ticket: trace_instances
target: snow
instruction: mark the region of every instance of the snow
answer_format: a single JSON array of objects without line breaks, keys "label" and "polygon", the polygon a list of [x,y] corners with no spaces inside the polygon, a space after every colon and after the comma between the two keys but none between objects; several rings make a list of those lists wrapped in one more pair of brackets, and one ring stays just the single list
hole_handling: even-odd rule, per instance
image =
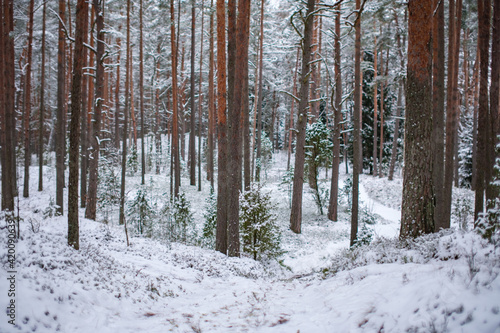
[{"label": "snow", "polygon": [[[263,190],[271,192],[283,237],[283,266],[276,262],[262,263],[246,258],[229,258],[212,250],[176,243],[168,243],[146,238],[132,237],[130,247],[126,246],[124,231],[112,217],[109,225],[84,219],[84,210],[80,211],[80,251],[67,247],[67,217],[43,218],[43,212],[54,193],[54,167],[45,167],[45,190],[37,193],[36,167],[32,171],[30,199],[20,199],[21,237],[16,247],[16,327],[8,324],[6,315],[0,319],[0,332],[298,332],[432,332],[500,332],[500,266],[499,249],[486,242],[474,232],[459,230],[457,222],[450,230],[403,243],[396,240],[399,233],[401,179],[395,179],[394,183],[366,175],[361,175],[360,202],[375,216],[376,224],[367,226],[375,232],[375,239],[370,246],[349,250],[350,217],[344,202],[339,213],[339,222],[331,222],[324,216],[319,216],[313,199],[305,183],[302,234],[297,235],[289,230],[289,201],[287,188],[279,185],[286,170],[286,153],[273,155],[273,166],[266,172]],[[209,184],[204,182],[201,194],[183,178],[183,188],[191,205],[197,228],[201,229]],[[2,265],[0,283],[0,306],[5,309],[9,301],[7,295],[7,230],[0,221],[0,261]],[[168,189],[168,177],[147,174],[147,179],[152,178],[153,194],[160,195]],[[138,186],[140,175],[127,182],[128,189]],[[320,186],[329,188],[329,181],[321,178]],[[347,176],[342,170],[340,188]],[[472,194],[463,192],[462,197]]]}]

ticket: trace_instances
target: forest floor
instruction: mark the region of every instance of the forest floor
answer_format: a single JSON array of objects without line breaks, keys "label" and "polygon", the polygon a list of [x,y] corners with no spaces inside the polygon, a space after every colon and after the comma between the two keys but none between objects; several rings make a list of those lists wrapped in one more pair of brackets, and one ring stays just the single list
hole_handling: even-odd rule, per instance
[{"label": "forest floor", "polygon": [[[271,193],[282,235],[282,246],[286,253],[278,261],[258,262],[246,257],[232,258],[202,247],[133,236],[127,248],[123,227],[118,225],[114,212],[107,215],[108,224],[83,219],[84,209],[80,211],[80,251],[67,247],[67,216],[44,218],[44,213],[55,194],[55,168],[44,167],[46,189],[37,192],[37,168],[32,168],[30,199],[20,198],[21,238],[16,245],[15,279],[16,325],[8,324],[9,316],[0,317],[0,332],[209,332],[500,332],[500,248],[486,242],[470,228],[470,211],[455,203],[453,224],[450,230],[402,243],[398,240],[402,181],[362,175],[360,197],[363,206],[361,218],[372,223],[364,226],[373,236],[372,244],[349,250],[350,219],[347,195],[342,195],[339,222],[332,222],[319,212],[306,183],[305,186],[302,233],[298,236],[289,230],[289,186],[281,181],[286,172],[286,153],[277,153],[264,176],[263,191]],[[189,200],[198,232],[202,230],[209,184],[205,182],[201,193],[184,178],[182,188]],[[5,309],[11,298],[6,297],[9,288],[7,247],[8,233],[3,220],[0,224],[0,272],[0,307]],[[169,188],[168,176],[147,174],[151,197],[162,198]],[[456,190],[453,203],[472,202],[472,191]],[[140,181],[140,176],[127,178],[128,196],[132,199]],[[342,171],[339,187],[344,188],[348,176]],[[327,177],[322,175],[320,188],[329,189]]]}]

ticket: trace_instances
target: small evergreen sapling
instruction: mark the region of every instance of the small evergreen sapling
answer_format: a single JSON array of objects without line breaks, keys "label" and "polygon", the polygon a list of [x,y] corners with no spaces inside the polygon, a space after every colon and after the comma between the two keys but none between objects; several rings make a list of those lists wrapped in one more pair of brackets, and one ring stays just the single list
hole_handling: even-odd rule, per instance
[{"label": "small evergreen sapling", "polygon": [[190,207],[190,204],[185,195],[185,193],[180,193],[174,202],[173,207],[173,211],[172,215],[173,221],[173,240],[184,243],[186,243],[190,240],[196,239],[196,231],[194,227],[193,218]]},{"label": "small evergreen sapling", "polygon": [[136,197],[132,202],[128,209],[128,213],[129,221],[135,225],[139,234],[144,235],[147,237],[152,237],[152,226],[154,222],[155,216],[155,211],[151,207],[147,199],[147,191],[145,187],[141,187],[138,191]]},{"label": "small evergreen sapling", "polygon": [[217,210],[217,198],[212,188],[209,196],[206,200],[206,209],[204,214],[205,222],[203,228],[202,245],[208,248],[213,249],[215,248],[215,234],[216,230]]},{"label": "small evergreen sapling", "polygon": [[331,158],[332,143],[330,140],[330,131],[325,123],[320,119],[314,123],[307,126],[306,135],[306,158],[308,178],[309,185],[312,190],[316,204],[321,215],[323,215],[323,205],[329,194],[319,188],[318,180],[319,176],[319,168],[323,166],[327,167],[329,165]]},{"label": "small evergreen sapling", "polygon": [[281,248],[281,232],[276,223],[277,217],[272,211],[275,207],[271,202],[270,194],[261,194],[261,186],[253,184],[250,190],[243,193],[240,198],[240,223],[243,252],[249,254],[256,260],[271,259],[279,257],[283,252]]},{"label": "small evergreen sapling", "polygon": [[138,160],[138,156],[137,149],[135,145],[132,145],[132,147],[130,153],[127,158],[127,171],[129,171],[129,173],[132,177],[138,170],[138,166],[139,164]]}]

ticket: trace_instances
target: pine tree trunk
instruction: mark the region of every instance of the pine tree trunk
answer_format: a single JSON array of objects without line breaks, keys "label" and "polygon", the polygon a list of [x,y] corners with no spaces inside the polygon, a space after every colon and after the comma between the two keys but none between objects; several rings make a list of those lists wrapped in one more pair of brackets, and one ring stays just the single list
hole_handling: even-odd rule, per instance
[{"label": "pine tree trunk", "polygon": [[191,3],[192,6],[191,11],[191,18],[192,22],[191,29],[191,65],[190,88],[190,106],[191,110],[190,119],[190,136],[189,140],[190,172],[190,185],[196,186],[196,160],[195,137],[195,73],[195,23],[196,19],[195,2],[196,1],[192,0]]},{"label": "pine tree trunk", "polygon": [[202,0],[201,16],[201,29],[200,48],[200,52],[199,75],[199,85],[198,89],[199,93],[198,110],[199,110],[198,121],[198,191],[201,191],[202,187],[201,165],[202,137],[202,126],[203,122],[202,113],[202,82],[203,78],[202,74],[203,58],[203,45],[204,37],[203,39],[204,27],[204,0]]},{"label": "pine tree trunk", "polygon": [[227,182],[227,160],[228,156],[227,149],[227,134],[226,111],[226,58],[225,31],[226,27],[225,20],[225,4],[224,0],[217,0],[216,14],[217,16],[217,81],[218,137],[218,179],[217,202],[216,251],[226,254],[228,249],[227,238],[227,224],[228,220],[227,211],[227,193],[228,189]]},{"label": "pine tree trunk", "polygon": [[[120,92],[120,79],[121,57],[122,50],[121,47],[121,38],[117,37],[116,39],[116,43],[118,51],[117,50],[116,69],[115,104],[115,108],[114,121],[115,119],[114,140],[115,147],[118,151],[120,144],[120,98],[119,100]],[[121,31],[121,25],[118,30]]]},{"label": "pine tree trunk", "polygon": [[262,120],[262,98],[263,90],[262,92],[263,80],[263,43],[264,35],[263,37],[264,27],[264,5],[265,1],[261,0],[261,11],[260,24],[259,47],[259,70],[258,91],[256,111],[256,132],[255,136],[256,144],[256,155],[255,178],[256,182],[260,182],[261,162],[261,154]]},{"label": "pine tree trunk", "polygon": [[350,245],[353,246],[357,239],[359,200],[359,175],[362,171],[362,166],[361,131],[361,119],[362,108],[361,104],[362,92],[361,53],[361,4],[360,0],[356,0],[357,17],[355,23],[355,69],[354,105],[353,118],[354,127],[353,136],[353,182],[352,197],[351,220],[351,226]]},{"label": "pine tree trunk", "polygon": [[444,35],[444,3],[439,0],[434,0],[433,6],[436,8],[436,13],[433,17],[432,23],[433,25],[433,85],[433,126],[432,135],[433,141],[432,150],[433,162],[432,175],[436,200],[434,222],[436,230],[445,227],[443,192],[444,170],[444,119],[445,91],[444,86],[445,72]]},{"label": "pine tree trunk", "polygon": [[180,184],[180,167],[179,144],[179,125],[178,104],[177,61],[177,46],[174,36],[176,36],[175,29],[175,23],[174,0],[170,0],[171,38],[172,71],[172,108],[173,112],[172,121],[172,153],[174,177],[174,189],[173,193],[175,198],[178,196]]},{"label": "pine tree trunk", "polygon": [[0,93],[1,99],[1,103],[0,122],[2,127],[1,140],[2,147],[1,151],[2,169],[2,210],[14,211],[14,197],[16,194],[16,173],[15,169],[16,163],[14,130],[15,132],[15,114],[14,110],[15,88],[14,82],[15,78],[14,69],[14,38],[11,34],[14,28],[13,21],[13,0],[2,0],[2,20],[1,24],[2,28],[1,35],[1,71],[6,75],[0,75],[1,89]]},{"label": "pine tree trunk", "polygon": [[[86,0],[78,0],[77,4],[76,13],[75,44],[75,54],[79,56],[74,57],[73,73],[71,95],[71,109],[70,134],[69,167],[68,196],[68,244],[78,251],[79,247],[79,200],[78,196],[79,157],[80,123],[82,103],[82,98],[81,94],[84,58],[80,56],[83,52],[83,43],[85,30],[86,18],[88,14],[88,6]],[[94,7],[99,8],[96,6],[98,0],[94,0]],[[98,32],[99,30],[99,16],[98,17]]]},{"label": "pine tree trunk", "polygon": [[481,19],[478,20],[478,30],[479,66],[480,79],[479,84],[479,103],[478,114],[477,137],[477,146],[476,181],[475,206],[474,219],[476,222],[480,213],[484,211],[484,193],[490,180],[490,155],[488,150],[491,133],[487,128],[491,128],[488,100],[489,52],[491,5],[491,0],[478,0],[478,15]]},{"label": "pine tree trunk", "polygon": [[[399,81],[398,96],[397,107],[395,121],[395,126],[393,140],[393,144],[389,169],[388,180],[392,181],[397,158],[397,150],[399,134],[399,117],[401,117],[401,111],[403,108],[402,104],[403,95],[403,91],[405,88],[406,82],[404,78]],[[405,71],[405,58],[403,54],[403,49],[405,46],[405,40],[403,37],[403,43],[401,43],[401,36],[399,26],[398,16],[395,12],[394,17],[398,33],[397,32],[396,38],[400,60],[401,72]],[[405,12],[405,22],[406,20],[406,10]],[[444,108],[442,112],[444,115]]]},{"label": "pine tree trunk", "polygon": [[[40,100],[39,123],[39,153],[38,157],[39,163],[39,172],[38,191],[43,191],[43,166],[44,160],[43,156],[44,150],[44,125],[45,117],[44,119],[45,107],[45,65],[46,31],[46,4],[44,1],[43,6],[42,30],[41,53],[41,67]],[[0,103],[1,106],[1,100]]]},{"label": "pine tree trunk", "polygon": [[211,189],[214,189],[214,143],[215,121],[215,102],[214,71],[214,19],[213,0],[211,0],[210,22],[209,43],[209,63],[208,86],[208,113],[207,154],[207,180],[210,180]]},{"label": "pine tree trunk", "polygon": [[236,47],[234,75],[233,108],[228,114],[229,126],[229,141],[228,152],[232,159],[231,163],[227,163],[228,175],[228,211],[227,215],[228,223],[228,256],[239,256],[240,252],[239,229],[239,197],[241,186],[242,152],[241,132],[242,118],[248,114],[248,54],[250,11],[250,0],[239,0],[238,5],[238,13],[235,41]]},{"label": "pine tree trunk", "polygon": [[125,229],[126,231],[125,210],[125,198],[126,176],[127,145],[128,128],[128,124],[129,120],[128,115],[130,111],[130,84],[129,84],[131,76],[130,73],[130,67],[129,65],[131,61],[130,56],[130,14],[131,0],[127,0],[126,39],[126,56],[125,67],[126,71],[125,78],[125,106],[124,111],[123,134],[122,140],[123,140],[122,150],[121,173],[120,199],[119,218],[119,225],[125,225]]},{"label": "pine tree trunk", "polygon": [[432,0],[409,0],[408,60],[407,81],[405,135],[405,166],[403,184],[403,199],[400,238],[419,236],[424,233],[434,232],[434,198],[432,178],[432,157],[429,153],[432,148],[432,57],[431,50],[432,12]]},{"label": "pine tree trunk", "polygon": [[[80,176],[81,180],[80,189],[80,204],[82,208],[86,208],[87,194],[87,181],[88,159],[88,130],[87,125],[88,95],[88,88],[89,74],[88,70],[84,70],[82,77],[82,98],[81,121],[81,134],[80,138],[81,152]],[[88,13],[85,16],[85,20],[83,28],[83,42],[84,44],[88,43],[89,34],[88,29],[89,24],[88,19]],[[84,62],[83,67],[88,67],[88,51],[85,46],[82,53]],[[87,13],[88,11],[88,4],[86,7]]]},{"label": "pine tree trunk", "polygon": [[[385,82],[381,82],[381,92],[380,96],[381,100],[380,107],[380,134],[379,157],[379,178],[383,178],[383,171],[382,166],[384,146],[384,98],[385,100],[384,94],[387,83]],[[388,76],[389,54],[389,48],[387,48],[385,71],[386,72],[382,74],[386,77]],[[381,73],[382,71],[382,65],[381,67]],[[381,61],[382,63],[382,58]]]},{"label": "pine tree trunk", "polygon": [[456,140],[456,133],[458,129],[459,112],[458,107],[458,85],[459,39],[455,36],[460,34],[461,10],[461,0],[457,0],[456,4],[451,0],[449,5],[450,9],[449,15],[450,19],[449,40],[449,54],[448,75],[447,92],[446,141],[445,150],[444,185],[442,197],[443,201],[443,214],[437,226],[436,224],[436,230],[450,227],[451,207],[451,201],[454,171],[454,160]]},{"label": "pine tree trunk", "polygon": [[64,177],[64,163],[65,141],[65,121],[64,117],[65,103],[66,89],[65,42],[65,37],[62,23],[65,19],[65,5],[64,0],[59,0],[59,16],[62,21],[59,24],[58,49],[58,69],[57,80],[58,84],[57,89],[57,107],[56,130],[56,197],[57,213],[62,215],[64,210],[63,199]]},{"label": "pine tree trunk", "polygon": [[311,67],[311,57],[313,36],[315,0],[308,0],[307,5],[307,10],[304,23],[304,33],[302,43],[302,68],[301,72],[300,85],[297,129],[296,150],[293,185],[292,200],[292,206],[290,218],[290,227],[293,232],[297,233],[301,233],[302,203],[305,153],[305,138],[307,122],[309,100],[308,102],[309,92],[309,74]]},{"label": "pine tree trunk", "polygon": [[101,129],[101,121],[104,93],[104,65],[103,61],[104,51],[104,21],[102,5],[102,0],[93,0],[93,9],[95,12],[96,19],[97,41],[96,64],[95,92],[94,111],[90,141],[91,145],[89,155],[89,177],[87,203],[85,214],[86,218],[96,220],[97,200],[98,170],[100,153]]},{"label": "pine tree trunk", "polygon": [[140,108],[141,124],[140,122],[141,130],[141,184],[145,184],[146,163],[145,160],[145,150],[144,135],[145,131],[144,122],[144,61],[143,48],[144,50],[143,41],[143,2],[144,1],[140,0],[140,10],[139,14],[140,22],[140,27],[139,58],[140,65],[139,72],[140,70],[139,77],[140,103]]},{"label": "pine tree trunk", "polygon": [[293,80],[293,95],[291,103],[290,117],[289,122],[288,144],[287,161],[287,171],[291,170],[290,169],[290,165],[292,149],[293,135],[295,131],[294,130],[294,114],[295,114],[294,110],[295,98],[297,94],[297,88],[296,81],[298,72],[299,64],[300,50],[300,46],[297,50],[296,62]]},{"label": "pine tree trunk", "polygon": [[31,105],[31,83],[32,61],[32,55],[33,27],[34,21],[33,17],[34,7],[34,0],[30,0],[28,12],[29,12],[28,39],[27,54],[24,91],[24,115],[23,119],[24,123],[24,148],[25,152],[24,161],[24,176],[23,197],[29,197],[29,170],[31,157],[30,140],[30,127]]},{"label": "pine tree trunk", "polygon": [[341,130],[342,114],[341,110],[342,94],[341,60],[340,28],[341,24],[341,5],[339,4],[336,9],[338,11],[336,15],[335,22],[334,54],[335,86],[334,115],[333,142],[332,173],[329,205],[328,212],[328,218],[333,221],[338,221],[338,183],[340,159],[340,142]]},{"label": "pine tree trunk", "polygon": [[373,91],[374,89],[373,96],[374,109],[373,124],[373,157],[372,155],[373,163],[373,169],[372,173],[375,178],[378,174],[377,155],[378,131],[378,89],[377,80],[378,62],[377,39],[375,35],[374,42],[375,46],[374,53],[374,76],[373,80],[374,84]]},{"label": "pine tree trunk", "polygon": [[[500,123],[499,104],[500,82],[500,0],[494,0],[493,5],[493,15],[492,44],[491,63],[490,108],[491,120],[492,127],[491,144],[490,148],[492,153],[491,162],[491,168],[492,178],[500,179],[500,171],[497,167],[496,172],[493,168],[495,164],[495,159],[500,159],[500,149],[497,144],[500,144]],[[486,193],[486,199],[490,200],[489,207],[494,206],[494,199],[500,197],[500,186],[494,186],[491,181],[488,185]]]}]

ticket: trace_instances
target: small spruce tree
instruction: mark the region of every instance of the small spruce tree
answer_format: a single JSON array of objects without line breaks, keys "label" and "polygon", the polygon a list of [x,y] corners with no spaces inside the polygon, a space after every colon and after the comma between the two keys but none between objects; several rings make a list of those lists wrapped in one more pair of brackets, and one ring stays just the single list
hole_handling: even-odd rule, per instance
[{"label": "small spruce tree", "polygon": [[272,259],[280,256],[283,252],[281,248],[281,232],[276,223],[277,216],[271,211],[275,208],[271,202],[270,194],[261,194],[262,186],[253,184],[249,190],[241,194],[240,201],[240,223],[243,252],[252,256],[254,260]]},{"label": "small spruce tree", "polygon": [[212,188],[209,196],[206,200],[205,212],[204,215],[205,221],[203,229],[202,245],[208,248],[215,249],[215,234],[216,230],[217,210],[217,198]]},{"label": "small spruce tree", "polygon": [[152,237],[152,226],[154,222],[155,216],[155,211],[151,207],[147,199],[147,191],[145,187],[141,187],[138,191],[136,196],[130,205],[127,211],[128,215],[129,221],[135,225],[138,233],[147,237]]},{"label": "small spruce tree", "polygon": [[194,240],[196,236],[195,228],[194,227],[193,218],[190,207],[190,204],[185,195],[182,191],[175,200],[173,206],[173,211],[172,215],[174,227],[174,235],[175,241],[186,243],[190,240]]}]

